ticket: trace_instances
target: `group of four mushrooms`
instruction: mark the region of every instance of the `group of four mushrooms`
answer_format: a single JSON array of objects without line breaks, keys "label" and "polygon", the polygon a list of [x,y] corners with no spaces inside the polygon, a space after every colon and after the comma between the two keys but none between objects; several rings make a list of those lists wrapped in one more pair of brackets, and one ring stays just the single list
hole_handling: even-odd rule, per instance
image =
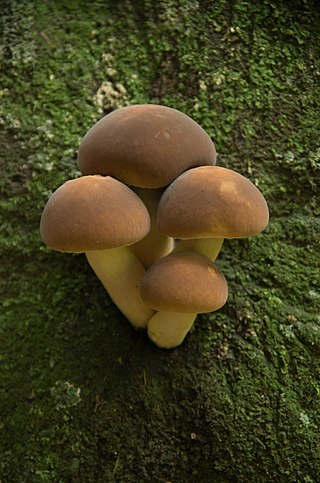
[{"label": "group of four mushrooms", "polygon": [[252,182],[235,171],[216,166],[216,152],[213,142],[204,130],[191,118],[176,109],[157,105],[148,104],[124,107],[105,116],[90,129],[81,142],[78,154],[78,164],[83,176],[66,182],[52,194],[42,213],[40,227],[41,238],[48,247],[62,252],[85,253],[87,260],[114,302],[135,328],[146,329],[151,340],[159,347],[169,349],[180,345],[191,328],[198,313],[215,311],[225,304],[228,294],[228,286],[224,276],[214,263],[220,251],[224,238],[244,238],[260,233],[267,225],[269,216],[267,204],[262,194]]}]

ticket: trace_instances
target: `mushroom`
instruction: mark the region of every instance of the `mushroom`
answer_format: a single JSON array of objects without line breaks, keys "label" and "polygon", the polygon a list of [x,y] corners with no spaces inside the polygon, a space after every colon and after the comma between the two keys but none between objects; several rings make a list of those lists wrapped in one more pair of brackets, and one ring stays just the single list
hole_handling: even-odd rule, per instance
[{"label": "mushroom", "polygon": [[214,145],[207,133],[193,120],[185,114],[175,109],[163,106],[150,104],[126,106],[114,111],[100,119],[85,135],[80,145],[78,155],[78,162],[80,170],[84,175],[93,174],[110,175],[126,184],[144,188],[159,188],[168,186],[174,179],[187,169],[202,165],[214,165],[216,160],[216,153]]},{"label": "mushroom", "polygon": [[[269,217],[267,204],[263,196],[253,183],[238,173],[225,168],[213,166],[204,166],[188,170],[177,178],[165,191],[159,203],[157,222],[160,232],[172,237],[180,239],[172,253],[178,253],[184,250],[192,250],[205,256],[214,262],[218,255],[223,242],[224,238],[244,238],[260,233],[267,225]],[[163,334],[170,324],[168,320],[168,314],[160,311],[151,318],[148,323],[148,330],[152,339],[159,340],[154,334]],[[182,328],[181,337],[176,339],[179,344],[187,332],[191,328],[196,317],[196,313],[183,319],[183,314],[179,315],[179,323]],[[172,316],[172,325],[176,317]]]},{"label": "mushroom", "polygon": [[111,298],[121,311],[136,328],[145,328],[149,319],[155,313],[142,302],[139,289],[140,283],[145,273],[145,269],[139,260],[131,251],[128,246],[138,241],[147,235],[150,229],[150,220],[148,212],[141,200],[130,188],[109,176],[105,177],[96,175],[83,177],[68,181],[61,186],[52,194],[43,211],[40,224],[40,233],[43,241],[48,247],[62,252],[85,253],[89,263],[109,294]]},{"label": "mushroom", "polygon": [[185,114],[175,109],[163,106],[151,104],[126,106],[116,110],[100,119],[85,135],[79,147],[78,158],[79,168],[83,174],[93,174],[110,175],[126,184],[138,187],[136,191],[149,210],[151,221],[151,228],[149,236],[137,245],[131,247],[146,268],[160,257],[171,252],[173,245],[173,240],[158,231],[155,221],[157,206],[161,193],[159,189],[167,186],[180,174],[187,169],[201,165],[214,165],[216,160],[215,146],[205,131],[193,120]]},{"label": "mushroom", "polygon": [[224,276],[213,263],[206,257],[190,250],[184,250],[164,257],[150,267],[147,271],[141,283],[141,298],[146,305],[158,311],[150,320],[148,324],[148,335],[153,342],[160,347],[169,349],[180,345],[192,326],[197,313],[211,312],[220,308],[225,304],[228,294],[228,287]]},{"label": "mushroom", "polygon": [[181,239],[174,250],[192,249],[206,256],[214,261],[218,255],[223,242],[224,238],[244,238],[258,234],[267,226],[269,218],[268,206],[263,196],[256,186],[248,179],[236,172],[222,167],[212,166],[202,166],[187,171],[178,177],[165,191],[159,203],[157,218],[158,227],[160,232],[177,239]]}]

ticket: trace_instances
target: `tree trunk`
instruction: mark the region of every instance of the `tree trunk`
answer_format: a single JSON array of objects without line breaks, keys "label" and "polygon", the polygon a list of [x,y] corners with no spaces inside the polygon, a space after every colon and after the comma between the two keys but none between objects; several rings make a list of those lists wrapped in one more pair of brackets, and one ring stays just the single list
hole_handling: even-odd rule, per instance
[{"label": "tree trunk", "polygon": [[[147,483],[276,482],[317,482],[320,473],[319,452],[319,354],[320,350],[319,235],[319,72],[316,63],[319,58],[319,8],[315,2],[273,2],[168,0],[76,1],[45,2],[9,0],[2,5],[1,134],[0,261],[1,270],[0,357],[0,428],[0,480],[4,482],[38,481]],[[51,192],[68,179],[78,176],[76,153],[83,135],[102,115],[124,105],[155,102],[178,109],[194,118],[215,141],[219,164],[250,178],[267,198],[271,217],[267,231],[248,240],[225,240],[217,263],[229,283],[229,300],[218,312],[198,316],[192,331],[180,347],[168,351],[157,348],[143,331],[135,331],[112,303],[82,255],[59,254],[45,248],[37,233],[41,212]]]}]

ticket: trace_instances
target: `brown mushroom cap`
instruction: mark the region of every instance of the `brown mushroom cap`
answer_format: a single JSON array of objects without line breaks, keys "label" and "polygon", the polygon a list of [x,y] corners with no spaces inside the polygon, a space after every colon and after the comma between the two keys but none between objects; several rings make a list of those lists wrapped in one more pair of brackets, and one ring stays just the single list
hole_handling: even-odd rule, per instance
[{"label": "brown mushroom cap", "polygon": [[198,124],[185,114],[172,108],[157,105],[147,104],[129,106],[116,110],[99,120],[87,133],[81,142],[78,154],[78,165],[83,174],[96,174],[109,175],[127,184],[147,188],[158,188],[166,186],[184,171],[190,168],[202,165],[214,165],[216,158],[215,146],[207,134]]},{"label": "brown mushroom cap", "polygon": [[141,298],[146,305],[159,311],[187,313],[198,313],[214,311],[220,308],[225,304],[228,294],[228,287],[224,276],[210,260],[206,257],[190,250],[186,250],[171,254],[161,259],[152,265],[147,271],[141,283]]},{"label": "brown mushroom cap", "polygon": [[182,239],[201,238],[242,238],[251,236],[260,232],[267,226],[269,218],[268,206],[262,194],[251,181],[238,173],[225,168],[213,166],[204,166],[187,171],[177,178],[165,191],[160,201],[158,210],[157,223],[160,231],[169,236]]},{"label": "brown mushroom cap", "polygon": [[129,188],[122,183],[110,177],[92,176],[86,176],[68,181],[56,190],[49,199],[42,213],[40,225],[40,233],[43,240],[48,247],[64,252],[81,252],[119,247],[129,245],[143,238],[150,231],[150,218],[147,210],[140,198]]}]

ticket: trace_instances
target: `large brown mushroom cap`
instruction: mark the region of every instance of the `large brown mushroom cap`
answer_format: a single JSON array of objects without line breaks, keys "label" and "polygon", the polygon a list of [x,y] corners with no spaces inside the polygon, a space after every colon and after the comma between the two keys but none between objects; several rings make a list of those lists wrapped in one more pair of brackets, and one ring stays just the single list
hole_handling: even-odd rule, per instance
[{"label": "large brown mushroom cap", "polygon": [[220,308],[225,304],[228,294],[228,287],[224,276],[213,263],[206,257],[195,252],[186,250],[171,254],[161,259],[152,265],[147,271],[141,283],[141,298],[146,305],[160,311],[170,312],[191,313],[200,313],[209,312]]},{"label": "large brown mushroom cap", "polygon": [[185,114],[172,108],[157,105],[147,104],[145,105],[135,105],[119,109],[107,115],[97,122],[87,133],[84,137],[79,148],[78,163],[82,174],[96,174],[109,175],[127,184],[147,188],[160,188],[168,185],[179,175],[187,169],[202,165],[214,165],[216,158],[215,146],[207,134],[198,124]]},{"label": "large brown mushroom cap", "polygon": [[86,176],[68,181],[56,190],[49,199],[43,211],[40,224],[40,234],[47,246],[56,250],[64,252],[82,252],[120,247],[132,244],[146,236],[150,229],[150,218],[147,210],[140,198],[129,188],[122,183],[110,177],[94,176]]},{"label": "large brown mushroom cap", "polygon": [[225,168],[213,166],[204,166],[187,171],[177,178],[165,191],[160,201],[158,210],[157,221],[159,229],[162,233],[175,238],[187,239],[196,238],[242,238],[254,235],[262,231],[268,223],[269,217],[268,206],[262,194],[251,181],[238,173]]}]

